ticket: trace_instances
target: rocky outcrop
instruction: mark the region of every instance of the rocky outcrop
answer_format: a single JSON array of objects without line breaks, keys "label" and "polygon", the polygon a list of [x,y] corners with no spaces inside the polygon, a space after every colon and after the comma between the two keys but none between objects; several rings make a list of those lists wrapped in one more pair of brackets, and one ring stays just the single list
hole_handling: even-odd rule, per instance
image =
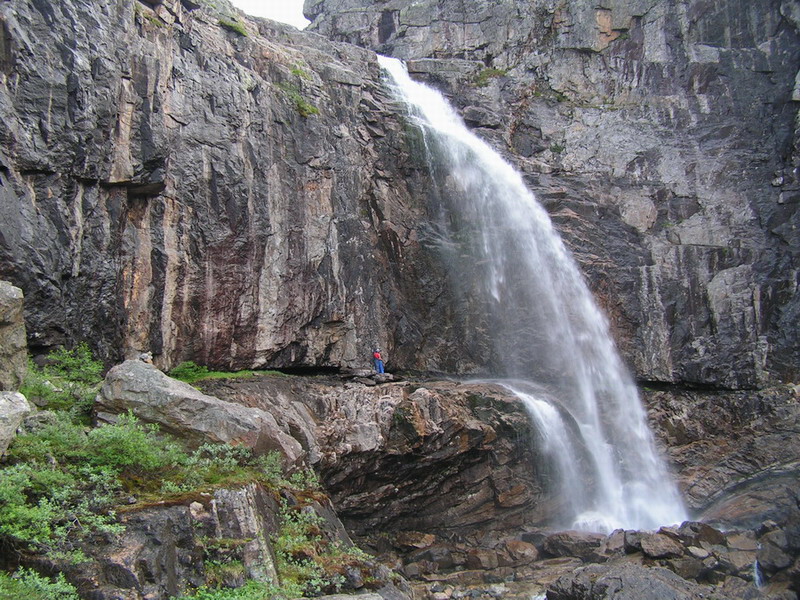
[{"label": "rocky outcrop", "polygon": [[246,446],[261,454],[271,451],[279,451],[291,466],[297,463],[303,458],[303,451],[298,442],[281,430],[271,414],[258,408],[248,408],[205,395],[189,385],[169,377],[152,365],[136,360],[129,360],[110,370],[96,399],[95,412],[98,422],[113,422],[117,414],[130,412],[144,422],[157,424],[166,431],[194,446],[210,442],[222,442]]},{"label": "rocky outcrop", "polygon": [[[678,527],[663,528],[655,532],[617,530],[606,536],[572,531],[552,532],[529,530],[510,538],[486,536],[466,553],[466,562],[457,564],[460,552],[448,554],[438,547],[419,549],[412,557],[427,557],[428,561],[405,564],[405,572],[418,580],[417,589],[420,597],[443,600],[442,592],[448,589],[447,598],[517,598],[544,597],[564,600],[664,598],[684,599],[791,598],[800,585],[797,575],[798,536],[772,524],[757,531],[731,531],[724,533],[700,522],[687,522]],[[782,566],[779,570],[762,568],[761,559],[768,545]],[[780,539],[781,550],[769,542],[773,538]],[[531,548],[523,554],[512,552],[521,547]],[[504,583],[500,586],[490,586],[499,581]]]},{"label": "rocky outcrop", "polygon": [[497,385],[440,381],[424,382],[394,382],[372,385],[337,378],[272,375],[201,382],[203,392],[169,377],[151,365],[133,359],[111,369],[95,402],[95,413],[99,421],[113,421],[116,415],[130,411],[144,422],[152,423],[196,446],[204,442],[227,442],[247,445],[258,451],[279,450],[293,466],[304,460],[315,468],[349,532],[366,537],[375,529],[398,535],[411,530],[472,536],[488,527],[502,529],[549,522],[559,515],[561,502],[547,483],[550,466],[539,458],[529,417],[519,399]]},{"label": "rocky outcrop", "polygon": [[670,390],[664,391],[646,390],[644,396],[648,405],[651,425],[663,444],[687,505],[697,517],[725,528],[737,527],[756,528],[767,518],[783,525],[800,524],[800,510],[797,503],[800,493],[800,409],[798,405],[798,391],[795,386],[782,386],[765,391],[720,393]]},{"label": "rocky outcrop", "polygon": [[[759,573],[779,590],[794,586],[800,516],[797,510],[797,404],[792,385],[759,392],[712,393],[645,390],[653,427],[665,449],[691,511],[728,532],[697,522],[655,532],[617,531],[608,536],[581,532],[556,532],[540,529],[556,515],[558,498],[549,494],[547,469],[530,443],[535,434],[517,401],[493,385],[430,381],[411,381],[373,385],[327,378],[270,377],[205,382],[203,390],[226,400],[269,410],[283,429],[291,432],[306,448],[348,529],[368,548],[402,567],[423,597],[442,600],[441,594],[470,589],[487,597],[529,597],[584,565],[608,564],[564,580],[552,592],[577,594],[575,588],[605,590],[605,586],[586,588],[582,579],[611,581],[626,564],[638,565],[625,587],[632,593],[653,566],[671,572],[661,584],[685,594],[716,594],[731,598],[756,597],[753,565],[765,559]],[[488,590],[496,582],[505,581],[504,591]]]},{"label": "rocky outcrop", "polygon": [[[800,585],[796,570],[791,567],[798,555],[796,531],[788,535],[783,529],[775,528],[768,532],[729,532],[725,534],[704,524],[688,522],[677,528],[663,528],[658,532],[645,533],[625,532],[625,549],[605,556],[595,556],[585,562],[603,563],[584,566],[562,576],[548,587],[547,600],[601,600],[651,598],[655,599],[670,598],[689,600],[704,598],[718,599],[731,598],[792,598]],[[778,572],[772,566],[766,572],[761,563],[761,557],[767,554],[765,546],[771,546],[769,551],[781,556],[782,571]],[[771,538],[780,538],[782,550],[769,543]],[[629,537],[637,539],[635,544],[627,544]]]},{"label": "rocky outcrop", "polygon": [[[152,506],[130,506],[119,518],[126,532],[119,536],[97,536],[83,547],[88,558],[79,565],[58,562],[44,557],[24,559],[45,570],[62,569],[79,590],[81,597],[97,600],[130,599],[167,600],[214,581],[219,585],[234,587],[241,586],[246,578],[281,585],[275,566],[274,540],[280,533],[281,504],[273,492],[256,483],[234,489],[222,489]],[[332,543],[337,541],[344,550],[352,545],[329,506],[316,502],[304,508],[321,519],[317,535]],[[361,579],[371,578],[374,588],[380,588],[390,600],[407,600],[408,596],[389,579],[389,571],[372,564],[364,563],[353,567]],[[343,591],[354,591],[363,588],[362,584],[343,583]],[[299,502],[291,494],[285,493],[284,501]],[[233,567],[221,573],[213,570],[225,565]],[[395,574],[394,581],[403,584]]]},{"label": "rocky outcrop", "polygon": [[24,318],[23,313],[23,297],[22,290],[5,281],[0,281],[0,390],[15,391],[21,386],[27,369],[27,349]]},{"label": "rocky outcrop", "polygon": [[25,418],[32,412],[33,408],[24,396],[17,392],[0,392],[0,457],[4,455],[10,443],[15,436],[17,430]]},{"label": "rocky outcrop", "polygon": [[[0,128],[0,203],[13,209],[0,211],[0,274],[25,290],[29,342],[35,352],[85,339],[109,362],[150,351],[161,368],[189,359],[215,367],[364,367],[375,343],[386,350],[390,367],[459,373],[492,369],[482,322],[474,323],[432,242],[435,192],[402,109],[387,99],[373,53],[263,20],[249,20],[222,2],[147,2],[70,0],[53,6],[12,1],[0,6],[0,99],[5,117]],[[756,12],[741,0],[661,2],[448,2],[309,0],[307,10],[321,33],[408,58],[415,76],[434,82],[453,97],[470,125],[517,164],[548,209],[583,267],[629,361],[641,379],[735,387],[759,386],[772,377],[793,378],[797,371],[797,174],[795,82],[798,47],[797,16],[790,3],[773,0]]]},{"label": "rocky outcrop", "polygon": [[305,10],[314,31],[408,60],[413,76],[435,84],[454,100],[468,124],[516,164],[547,209],[587,275],[596,296],[610,316],[619,343],[640,378],[654,381],[702,383],[725,387],[760,387],[772,376],[795,379],[800,361],[795,327],[800,303],[797,293],[799,168],[796,85],[800,51],[797,11],[791,2],[770,0],[755,11],[747,0],[690,1],[526,2],[371,0],[306,0]]},{"label": "rocky outcrop", "polygon": [[[356,381],[343,382],[335,378],[264,377],[203,383],[204,392],[230,402],[263,409],[273,415],[279,427],[300,442],[331,493],[342,520],[357,534],[373,530],[425,532],[452,537],[455,532],[464,538],[487,527],[501,531],[553,522],[559,511],[558,498],[551,494],[547,461],[539,459],[534,441],[537,433],[516,397],[493,385],[430,381],[410,381],[368,386]],[[796,500],[800,495],[798,408],[794,387],[787,386],[759,392],[712,393],[645,390],[652,425],[691,513],[724,528],[758,528],[765,519],[786,527],[800,523]],[[437,545],[433,539],[425,547]]]},{"label": "rocky outcrop", "polygon": [[661,600],[668,598],[675,600],[699,600],[704,597],[713,600],[721,600],[726,597],[710,593],[701,586],[688,582],[668,569],[658,568],[646,568],[635,565],[629,565],[613,568],[595,565],[578,569],[575,573],[559,579],[547,592],[547,600]]},{"label": "rocky outcrop", "polygon": [[490,528],[499,530],[518,527],[525,523],[546,523],[558,515],[561,503],[547,484],[547,462],[538,458],[529,418],[518,399],[499,386],[438,381],[389,383],[373,386],[322,378],[270,377],[203,383],[203,391],[232,402],[260,408],[274,415],[280,427],[300,441],[333,500],[340,518],[354,535],[372,539],[371,532],[378,531],[391,535],[407,532],[426,532],[440,535],[465,537]]},{"label": "rocky outcrop", "polygon": [[[363,546],[402,570],[423,598],[444,600],[444,593],[511,599],[540,594],[544,585],[565,598],[611,598],[605,582],[616,579],[627,582],[613,593],[635,594],[643,578],[652,577],[677,594],[716,594],[730,598],[757,597],[753,581],[756,572],[777,591],[797,588],[800,518],[797,508],[797,405],[791,385],[762,392],[727,393],[646,391],[652,422],[662,444],[670,444],[669,457],[692,511],[725,530],[694,521],[654,532],[618,530],[609,535],[542,529],[557,518],[560,500],[547,464],[533,442],[537,435],[519,400],[495,384],[416,380],[377,383],[360,376],[297,377],[278,374],[202,381],[203,393],[193,390],[181,405],[185,414],[212,401],[218,411],[231,410],[232,421],[239,411],[271,414],[271,430],[294,438],[318,473],[344,526]],[[109,380],[118,382],[147,376],[162,382],[169,379],[148,364],[131,361],[109,372]],[[166,428],[170,420],[149,415],[142,394],[110,394],[127,400],[135,413]],[[230,510],[242,516],[262,501],[239,492]],[[264,564],[264,548],[256,544],[249,551],[257,564]],[[208,508],[194,507],[195,514],[207,514]],[[126,410],[121,399],[114,412]],[[97,398],[102,409],[106,391]],[[503,590],[491,587],[502,580]]]}]

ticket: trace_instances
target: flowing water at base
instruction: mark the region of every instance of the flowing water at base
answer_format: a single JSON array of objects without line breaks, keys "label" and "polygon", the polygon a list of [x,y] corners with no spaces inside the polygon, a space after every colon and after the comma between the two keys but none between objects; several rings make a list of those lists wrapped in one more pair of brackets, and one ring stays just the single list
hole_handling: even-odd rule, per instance
[{"label": "flowing water at base", "polygon": [[555,525],[598,531],[620,528],[650,529],[686,520],[685,510],[670,477],[657,454],[636,387],[621,360],[610,335],[607,320],[597,306],[577,266],[543,208],[527,188],[520,174],[486,143],[470,132],[439,92],[411,80],[404,66],[398,60],[381,57],[379,61],[391,79],[390,85],[421,132],[425,157],[435,183],[435,222],[430,225],[432,245],[440,249],[454,282],[479,308],[499,377],[510,378],[505,384],[528,407],[542,454],[550,458],[564,510]]}]

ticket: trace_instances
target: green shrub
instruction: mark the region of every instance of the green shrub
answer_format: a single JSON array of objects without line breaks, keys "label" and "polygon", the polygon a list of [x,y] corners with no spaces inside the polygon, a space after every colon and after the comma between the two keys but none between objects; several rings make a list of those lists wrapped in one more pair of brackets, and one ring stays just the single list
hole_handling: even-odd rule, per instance
[{"label": "green shrub", "polygon": [[0,572],[0,597],[5,599],[18,598],[26,600],[79,600],[77,590],[65,580],[63,574],[59,573],[54,581],[41,576],[34,571],[22,568],[13,575]]},{"label": "green shrub", "polygon": [[207,367],[198,365],[192,361],[186,361],[181,363],[170,371],[168,374],[172,377],[188,383],[192,383],[208,375],[210,370]]},{"label": "green shrub", "polygon": [[116,469],[132,469],[139,472],[151,472],[186,461],[186,456],[174,443],[158,439],[155,435],[159,429],[154,425],[142,425],[134,415],[119,415],[117,424],[101,426],[90,431],[87,437],[87,444],[91,464]]},{"label": "green shrub", "polygon": [[276,566],[284,589],[295,595],[315,596],[339,592],[346,581],[343,574],[348,566],[360,567],[369,570],[372,565],[370,556],[355,547],[345,548],[339,543],[328,540],[323,533],[324,520],[309,507],[289,507],[284,505],[281,512],[279,531],[272,539],[276,555]]},{"label": "green shrub", "polygon": [[71,421],[68,414],[60,413],[53,422],[34,432],[17,436],[9,448],[8,457],[11,464],[0,469],[0,533],[15,545],[54,552],[72,552],[75,542],[85,535],[94,532],[118,533],[122,531],[111,510],[123,486],[122,474],[156,473],[186,462],[187,456],[173,443],[164,441],[155,436],[155,428],[143,426],[131,415],[121,415],[117,424],[103,426],[84,433],[83,427]]},{"label": "green shrub", "polygon": [[51,364],[46,368],[46,372],[61,377],[67,381],[89,385],[100,382],[103,369],[102,363],[94,359],[91,351],[86,343],[82,342],[72,350],[68,350],[61,348],[49,353],[48,358]]},{"label": "green shrub", "polygon": [[60,462],[88,461],[87,438],[83,426],[74,422],[72,416],[67,413],[55,413],[53,422],[44,425],[33,433],[26,433],[18,435],[13,441],[8,451],[9,459],[14,462],[28,461],[33,462],[46,462],[51,458]]},{"label": "green shrub", "polygon": [[203,444],[192,453],[171,472],[169,480],[162,483],[160,492],[165,495],[179,495],[210,486],[235,485],[257,481],[273,489],[278,489],[289,485],[283,476],[281,464],[282,460],[279,453],[273,452],[260,456],[255,456],[250,448],[225,444]]},{"label": "green shrub", "polygon": [[253,581],[252,580],[247,582],[242,586],[238,588],[225,588],[201,587],[192,594],[180,596],[177,600],[268,600],[291,597],[285,595],[281,589],[269,584]]},{"label": "green shrub", "polygon": [[480,87],[484,87],[489,84],[491,79],[498,78],[506,75],[507,71],[502,69],[492,68],[486,68],[479,72],[474,79],[475,84]]},{"label": "green shrub", "polygon": [[248,36],[248,33],[244,26],[238,19],[232,20],[224,18],[219,18],[218,24],[224,28],[236,33],[241,36],[246,37]]},{"label": "green shrub", "polygon": [[103,364],[94,359],[88,345],[81,343],[72,350],[58,349],[47,354],[47,366],[39,367],[29,359],[27,375],[20,391],[30,400],[51,410],[72,410],[85,415],[90,409],[102,378]]},{"label": "green shrub", "polygon": [[300,469],[291,475],[288,480],[288,485],[296,490],[299,490],[307,492],[320,491],[322,487],[316,472],[312,469]]}]

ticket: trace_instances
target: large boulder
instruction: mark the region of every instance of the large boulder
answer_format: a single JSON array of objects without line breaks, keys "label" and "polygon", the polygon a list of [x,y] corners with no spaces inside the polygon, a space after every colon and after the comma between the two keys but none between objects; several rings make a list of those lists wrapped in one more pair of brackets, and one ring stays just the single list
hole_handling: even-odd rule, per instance
[{"label": "large boulder", "polygon": [[547,589],[547,600],[717,600],[722,600],[722,596],[715,595],[709,588],[687,581],[671,571],[660,567],[649,568],[632,565],[592,565],[576,569],[574,573],[561,577]]},{"label": "large boulder", "polygon": [[4,454],[15,435],[16,431],[27,415],[31,413],[33,409],[25,397],[21,394],[17,392],[0,392],[0,457]]},{"label": "large boulder", "polygon": [[17,390],[21,386],[26,373],[27,359],[26,332],[23,312],[23,291],[6,281],[0,281],[0,390]]},{"label": "large boulder", "polygon": [[524,523],[546,523],[562,508],[553,490],[546,486],[546,460],[530,442],[532,433],[530,420],[520,399],[498,385],[441,381],[408,381],[369,386],[356,382],[321,378],[263,377],[203,383],[204,391],[234,403],[261,408],[273,415],[280,426],[303,443],[343,522],[354,535],[371,538],[371,531],[380,530],[390,535],[411,531],[466,535],[470,532],[519,527]]},{"label": "large boulder", "polygon": [[188,384],[169,377],[152,365],[138,360],[129,360],[110,370],[96,399],[95,407],[98,421],[113,422],[116,415],[130,411],[142,421],[158,424],[161,428],[195,445],[207,442],[225,442],[247,446],[260,454],[277,449],[291,465],[297,462],[305,455],[298,441],[282,431],[271,414],[258,408],[249,408],[204,394]]}]

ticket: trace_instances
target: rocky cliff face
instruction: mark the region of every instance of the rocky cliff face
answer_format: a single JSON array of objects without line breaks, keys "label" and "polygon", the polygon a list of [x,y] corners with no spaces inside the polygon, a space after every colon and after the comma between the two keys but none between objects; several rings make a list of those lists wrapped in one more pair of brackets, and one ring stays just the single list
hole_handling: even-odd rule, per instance
[{"label": "rocky cliff face", "polygon": [[423,185],[404,143],[398,118],[387,112],[374,54],[271,22],[247,20],[231,8],[207,8],[202,2],[105,0],[101,2],[5,2],[0,9],[0,100],[4,116],[0,131],[0,274],[25,289],[29,342],[34,351],[85,338],[107,359],[151,351],[158,365],[169,366],[186,359],[215,366],[364,366],[374,343],[387,348],[393,363],[427,369],[436,365],[416,348],[443,342],[444,324],[434,315],[447,313],[436,263],[421,254],[414,233],[423,211],[413,187]]},{"label": "rocky cliff face", "polygon": [[[86,338],[109,362],[149,350],[162,368],[187,359],[218,367],[352,367],[365,365],[368,349],[376,343],[386,349],[391,367],[464,373],[490,368],[486,339],[451,285],[439,256],[421,242],[433,194],[413,129],[384,92],[373,53],[263,20],[249,20],[221,2],[104,0],[100,2],[25,3],[14,0],[0,6],[0,235],[0,274],[25,291],[29,345],[36,351]],[[549,210],[611,318],[623,351],[640,378],[735,387],[759,385],[772,375],[793,378],[797,368],[797,186],[796,113],[797,15],[792,3],[773,0],[756,10],[743,1],[694,2],[534,3],[337,2],[328,0],[307,3],[316,31],[410,59],[412,71],[453,95],[468,122],[518,165]]]},{"label": "rocky cliff face", "polygon": [[461,109],[463,118],[521,169],[581,263],[600,302],[611,317],[624,352],[641,378],[735,387],[760,385],[772,374],[796,378],[799,354],[796,336],[798,240],[798,177],[797,80],[799,15],[795,3],[772,0],[757,5],[739,0],[564,2],[421,1],[307,0],[304,8],[314,31],[408,60],[410,71],[445,91]]}]

